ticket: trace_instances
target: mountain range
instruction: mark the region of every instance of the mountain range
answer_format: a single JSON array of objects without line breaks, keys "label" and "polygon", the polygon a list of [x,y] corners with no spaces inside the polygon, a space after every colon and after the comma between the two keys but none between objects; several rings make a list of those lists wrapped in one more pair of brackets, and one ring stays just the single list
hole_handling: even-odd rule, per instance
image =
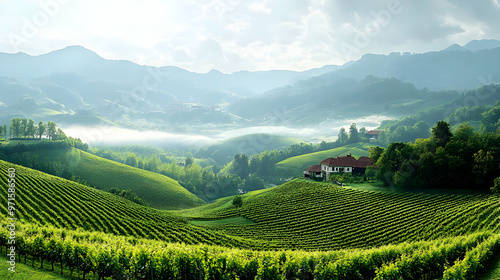
[{"label": "mountain range", "polygon": [[[195,73],[174,66],[158,67],[146,66],[123,60],[107,60],[82,46],[72,46],[42,55],[33,56],[23,53],[12,54],[0,53],[0,122],[18,116],[72,123],[98,123],[105,119],[109,124],[131,126],[161,126],[203,125],[207,123],[242,126],[262,122],[277,108],[287,114],[300,113],[300,122],[305,125],[318,122],[317,118],[305,118],[309,114],[315,114],[321,109],[343,108],[344,111],[366,113],[365,105],[350,104],[349,100],[356,98],[372,104],[370,113],[379,113],[394,105],[430,99],[429,90],[454,90],[461,91],[500,81],[500,40],[476,40],[463,46],[453,45],[443,50],[419,54],[401,53],[392,53],[388,55],[366,54],[360,59],[340,66],[330,65],[301,72],[284,70],[258,71],[243,71],[227,74],[214,70],[204,73]],[[344,116],[345,112],[340,111],[331,116]],[[384,86],[389,86],[390,90],[384,90]]]}]

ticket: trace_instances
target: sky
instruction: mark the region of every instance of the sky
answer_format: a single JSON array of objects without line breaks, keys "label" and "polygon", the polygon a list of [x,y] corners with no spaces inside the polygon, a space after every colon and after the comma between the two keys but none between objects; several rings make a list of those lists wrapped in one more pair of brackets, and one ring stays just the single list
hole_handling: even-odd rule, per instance
[{"label": "sky", "polygon": [[0,52],[15,53],[22,51],[34,56],[73,45],[80,45],[93,51],[107,59],[122,59],[153,66],[177,66],[195,72],[206,72],[213,69],[228,73],[244,70],[255,71],[276,69],[301,71],[326,65],[341,65],[349,61],[358,59],[365,53],[413,52],[418,53],[443,49],[454,43],[462,45],[474,39],[500,39],[500,0],[372,0],[360,1],[338,0],[206,0],[195,1],[163,0],[30,0],[20,1],[0,0]]}]

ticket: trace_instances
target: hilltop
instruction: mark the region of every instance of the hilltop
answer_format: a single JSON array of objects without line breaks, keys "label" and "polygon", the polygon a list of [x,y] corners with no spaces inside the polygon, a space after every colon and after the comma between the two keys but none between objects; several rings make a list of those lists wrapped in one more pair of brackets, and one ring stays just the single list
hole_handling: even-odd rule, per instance
[{"label": "hilltop", "polygon": [[[37,149],[36,144],[32,144],[34,147],[29,151],[15,153],[8,157],[21,162],[31,159],[36,159],[36,163],[30,163],[30,167],[34,164],[43,170],[45,169],[52,170],[62,167],[63,173],[69,173],[78,180],[84,182],[89,185],[104,190],[109,190],[113,188],[120,190],[130,190],[136,194],[151,206],[160,209],[173,209],[188,208],[204,204],[202,200],[195,195],[189,192],[176,181],[166,176],[153,172],[140,169],[90,154],[82,150],[52,143],[57,146],[51,148],[43,147]],[[57,174],[61,176],[66,174]]]},{"label": "hilltop", "polygon": [[357,158],[363,156],[369,156],[368,148],[377,146],[372,144],[366,143],[356,143],[328,150],[305,154],[285,159],[286,160],[281,161],[276,164],[276,171],[280,176],[289,177],[296,177],[301,176],[303,171],[309,166],[317,164],[323,160],[327,158],[341,156],[345,156],[346,154],[350,154]]}]

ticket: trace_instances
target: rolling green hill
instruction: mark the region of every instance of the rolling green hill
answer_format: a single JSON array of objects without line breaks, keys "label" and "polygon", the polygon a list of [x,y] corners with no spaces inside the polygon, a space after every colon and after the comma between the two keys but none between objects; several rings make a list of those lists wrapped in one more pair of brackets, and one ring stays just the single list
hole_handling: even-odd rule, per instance
[{"label": "rolling green hill", "polygon": [[199,210],[189,209],[182,212],[196,220],[205,220],[224,219],[241,216],[250,219],[254,223],[235,225],[228,224],[217,226],[212,221],[210,228],[216,229],[229,235],[277,242],[279,247],[312,250],[329,250],[349,248],[367,248],[396,243],[435,239],[469,234],[480,231],[489,231],[500,233],[500,197],[492,195],[440,195],[365,191],[341,187],[328,183],[320,183],[309,180],[294,180],[288,183],[273,188],[250,193],[243,195],[243,206],[239,209],[223,207],[225,199],[216,202],[215,207],[203,206]]},{"label": "rolling green hill", "polygon": [[[230,246],[247,247],[249,242],[239,238],[233,238],[199,227],[191,226],[184,220],[175,215],[155,209],[138,205],[115,195],[35,170],[27,168],[0,160],[0,169],[5,171],[0,174],[1,182],[7,182],[8,176],[7,169],[15,168],[15,217],[21,220],[43,224],[47,224],[66,229],[82,229],[132,237],[162,240],[172,242],[183,242],[187,244],[195,244],[200,243]],[[0,188],[0,206],[1,216],[5,217],[9,212],[7,208],[7,187]]]},{"label": "rolling green hill", "polygon": [[194,207],[205,203],[204,202],[181,186],[178,182],[166,176],[156,173],[136,168],[123,164],[96,156],[74,148],[61,148],[51,149],[43,149],[25,152],[24,156],[35,157],[41,162],[50,162],[68,166],[72,174],[81,180],[85,181],[90,185],[101,189],[108,190],[114,188],[121,190],[131,190],[153,207],[161,209],[176,209]]},{"label": "rolling green hill", "polygon": [[327,158],[331,157],[344,156],[350,153],[355,157],[365,156],[369,156],[368,149],[376,145],[364,143],[355,143],[357,144],[352,144],[341,147],[323,151],[306,154],[289,158],[277,163],[276,166],[277,173],[281,176],[288,177],[298,177],[302,176],[302,172],[309,166],[317,164],[321,161]]},{"label": "rolling green hill", "polygon": [[[17,249],[18,257],[30,261],[45,260],[45,265],[56,262],[56,267],[92,277],[106,276],[115,279],[141,279],[155,275],[155,279],[336,279],[466,279],[478,275],[500,248],[500,198],[492,195],[436,195],[361,191],[308,180],[297,180],[269,189],[256,191],[243,195],[243,207],[235,208],[230,204],[231,198],[223,198],[213,204],[179,211],[162,211],[137,205],[114,195],[18,165],[0,161],[0,170],[15,169],[16,189],[15,205]],[[7,218],[7,188],[0,188],[0,217]],[[0,229],[0,248],[5,247],[9,233],[4,220]],[[1,172],[0,179],[5,183],[9,172]],[[187,217],[198,227],[185,222]]]}]

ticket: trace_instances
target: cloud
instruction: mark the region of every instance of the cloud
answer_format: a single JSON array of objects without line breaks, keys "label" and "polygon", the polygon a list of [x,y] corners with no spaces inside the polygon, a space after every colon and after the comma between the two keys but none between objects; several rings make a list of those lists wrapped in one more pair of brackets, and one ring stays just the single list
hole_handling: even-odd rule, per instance
[{"label": "cloud", "polygon": [[[34,55],[71,45],[81,45],[91,49],[108,59],[128,59],[139,63],[157,66],[174,65],[198,72],[204,72],[215,69],[225,72],[277,69],[303,70],[330,64],[341,64],[360,57],[365,53],[389,53],[395,51],[419,52],[443,49],[454,43],[464,44],[471,40],[485,38],[500,39],[500,5],[498,0],[421,0],[417,1],[401,0],[348,1],[340,0],[287,0],[285,5],[283,0],[260,0],[256,1],[226,0],[175,1],[153,0],[140,1],[122,0],[99,1],[95,0],[76,1],[44,0],[30,3],[19,1],[0,1],[0,15],[2,19],[0,42],[9,42],[9,34],[21,34],[25,24],[41,13],[47,13],[42,3],[63,3],[43,26],[39,26],[35,35],[18,45],[1,44],[0,51],[11,52],[23,51]],[[397,12],[391,11],[391,7],[398,7]]]},{"label": "cloud", "polygon": [[206,136],[198,135],[182,134],[148,130],[142,131],[131,129],[115,127],[95,126],[71,126],[62,128],[68,136],[82,139],[83,142],[88,143],[92,145],[103,144],[153,144],[153,143],[165,145],[201,146],[204,145],[214,143],[215,140]]}]

